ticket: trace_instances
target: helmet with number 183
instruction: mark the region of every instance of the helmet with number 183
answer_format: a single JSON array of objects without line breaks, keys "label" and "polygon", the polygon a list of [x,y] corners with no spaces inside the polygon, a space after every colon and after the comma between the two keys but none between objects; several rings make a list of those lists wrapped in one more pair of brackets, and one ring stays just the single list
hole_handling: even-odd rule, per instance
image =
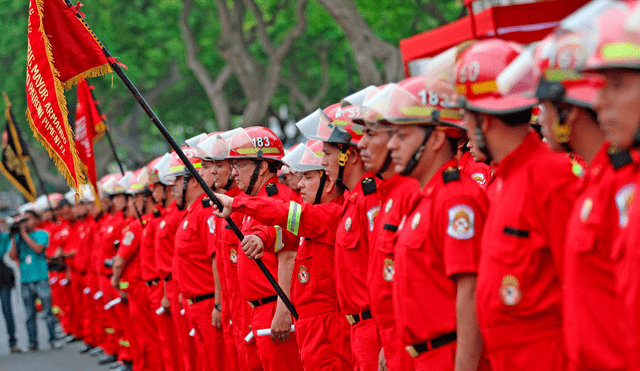
[{"label": "helmet with number 183", "polygon": [[228,140],[229,148],[228,159],[244,159],[271,160],[280,162],[284,155],[284,148],[282,143],[278,136],[269,129],[265,127],[255,126],[239,130],[232,135]]}]

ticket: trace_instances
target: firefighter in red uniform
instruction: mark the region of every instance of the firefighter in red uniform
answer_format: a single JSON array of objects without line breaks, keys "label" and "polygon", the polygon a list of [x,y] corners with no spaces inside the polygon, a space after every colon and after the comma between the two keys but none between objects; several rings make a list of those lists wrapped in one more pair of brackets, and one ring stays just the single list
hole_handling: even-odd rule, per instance
[{"label": "firefighter in red uniform", "polygon": [[[300,237],[300,245],[297,253],[291,292],[292,301],[299,315],[295,325],[295,330],[303,366],[305,370],[353,370],[353,362],[350,348],[349,325],[339,308],[336,296],[334,261],[335,232],[339,221],[338,215],[344,200],[342,196],[343,190],[327,179],[322,162],[322,141],[309,141],[306,145],[300,144],[282,159],[301,179],[296,188],[300,189],[304,203],[300,204],[296,202],[260,197],[238,198],[238,202],[227,196],[221,196],[221,200],[225,206],[224,216],[243,213],[267,225],[287,225],[287,230]],[[322,203],[323,207],[314,207],[310,213],[308,207]]]},{"label": "firefighter in red uniform", "polygon": [[[212,258],[207,252],[210,245],[215,243],[214,236],[214,218],[210,211],[205,209],[203,205],[209,205],[208,202],[203,202],[204,192],[195,179],[190,175],[185,166],[176,154],[172,154],[168,176],[175,178],[174,195],[179,197],[186,211],[185,215],[176,232],[175,240],[174,272],[178,277],[178,283],[183,300],[188,306],[187,314],[191,324],[195,331],[195,340],[205,369],[212,370],[223,370],[223,338],[222,331],[212,325],[211,315],[217,300],[216,284],[212,272]],[[196,169],[202,169],[202,160],[196,157],[197,151],[192,148],[186,148],[184,152]],[[212,177],[208,178],[212,187]]]},{"label": "firefighter in red uniform", "polygon": [[[238,256],[238,273],[240,288],[244,298],[253,308],[251,314],[251,327],[258,346],[258,355],[265,370],[302,370],[295,334],[291,335],[292,317],[284,304],[277,296],[274,289],[255,263],[241,252]],[[248,195],[287,200],[298,200],[292,189],[278,183],[276,173],[280,166],[284,150],[279,138],[268,129],[261,127],[251,127],[239,131],[229,138],[229,157],[232,165],[232,173],[240,189]],[[245,239],[237,245],[245,250],[264,246],[274,249],[261,259],[285,292],[289,294],[298,241],[294,236],[278,227],[268,227],[245,215],[241,229]],[[271,336],[257,336],[257,330],[271,329]]]},{"label": "firefighter in red uniform", "polygon": [[564,370],[567,362],[562,331],[562,281],[565,228],[575,197],[577,179],[566,156],[551,151],[529,127],[532,107],[537,103],[535,99],[513,94],[503,94],[498,91],[495,81],[500,72],[522,52],[521,45],[496,39],[491,39],[462,46],[454,70],[458,92],[466,96],[464,118],[468,133],[495,164],[495,171],[489,187],[491,206],[485,225],[477,286],[477,311],[486,351],[494,370]]},{"label": "firefighter in red uniform", "polygon": [[142,278],[147,286],[150,299],[157,329],[162,356],[163,367],[165,371],[180,371],[181,356],[177,342],[177,333],[170,311],[162,309],[162,300],[165,288],[165,281],[161,279],[156,260],[156,236],[164,213],[166,184],[162,183],[155,166],[163,157],[158,157],[146,165],[149,172],[149,188],[151,192],[151,196],[147,198],[147,210],[150,210],[148,221],[143,232],[140,249]]},{"label": "firefighter in red uniform", "polygon": [[133,360],[138,370],[154,370],[162,368],[161,363],[161,355],[158,340],[158,334],[154,318],[154,311],[148,293],[146,283],[142,277],[141,266],[141,242],[150,219],[152,216],[146,213],[148,199],[151,199],[148,187],[149,172],[146,166],[126,176],[119,182],[121,186],[126,189],[128,196],[128,213],[132,216],[124,230],[119,249],[115,258],[112,280],[112,285],[119,288],[128,294],[130,314],[138,348],[138,358]]},{"label": "firefighter in red uniform", "polygon": [[[455,157],[458,142],[464,133],[458,111],[445,106],[454,98],[453,87],[444,80],[431,80],[416,77],[397,84],[390,84],[363,105],[375,115],[365,117],[371,129],[385,130],[384,124],[393,124],[393,135],[388,144],[397,173],[414,178],[419,183],[416,196],[399,204],[405,207],[401,212],[402,221],[387,214],[383,217],[391,222],[386,230],[391,243],[395,244],[395,260],[390,268],[382,269],[383,274],[393,273],[393,299],[399,335],[408,354],[413,357],[415,370],[460,370],[477,369],[480,362],[481,338],[476,320],[474,296],[481,232],[488,204],[485,194],[471,178],[460,174]],[[393,211],[394,202],[381,203],[385,210]],[[418,292],[430,299],[426,304]]]},{"label": "firefighter in red uniform", "polygon": [[[405,350],[399,335],[393,305],[392,295],[395,270],[395,238],[398,227],[413,198],[419,191],[419,186],[416,180],[395,172],[390,153],[387,146],[392,134],[390,126],[377,125],[378,111],[377,103],[381,103],[374,95],[363,101],[361,117],[354,122],[363,122],[367,128],[358,145],[366,171],[375,173],[383,180],[377,190],[380,197],[381,209],[374,225],[371,241],[367,283],[371,300],[371,311],[377,326],[383,349],[381,353],[379,369],[384,370],[412,370],[414,361]],[[426,88],[424,77],[413,77],[398,83],[418,93]],[[390,84],[376,91],[389,90]],[[380,95],[386,98],[386,92]]]},{"label": "firefighter in red uniform", "polygon": [[193,371],[200,369],[195,339],[189,335],[191,329],[186,313],[179,296],[177,277],[173,270],[173,264],[175,252],[175,234],[185,214],[184,206],[180,191],[178,200],[174,197],[173,186],[174,182],[172,178],[167,177],[170,170],[170,160],[172,155],[166,153],[156,167],[160,181],[165,185],[165,202],[167,206],[161,218],[155,239],[156,255],[156,265],[160,277],[164,282],[164,295],[161,301],[162,307],[166,315],[170,316],[174,324],[169,330],[176,334],[170,337],[173,346],[181,357],[179,361],[180,370]]},{"label": "firefighter in red uniform", "polygon": [[[619,353],[603,352],[614,344],[621,346],[624,362],[618,369],[640,370],[640,317],[638,310],[640,303],[640,288],[637,274],[640,263],[640,205],[636,196],[640,166],[640,107],[638,103],[640,96],[640,80],[638,50],[640,43],[638,31],[638,7],[625,23],[631,4],[620,2],[610,7],[607,12],[592,19],[593,31],[586,39],[592,47],[592,52],[582,69],[600,74],[605,81],[593,104],[606,138],[618,152],[610,151],[609,156],[614,172],[606,178],[608,184],[606,204],[598,206],[597,201],[602,202],[599,193],[594,200],[587,219],[605,224],[614,231],[621,230],[613,246],[612,256],[614,263],[615,311],[604,314],[598,323],[604,326],[614,326],[611,322],[617,318],[621,340],[611,338],[612,344],[599,350],[598,358],[612,365]],[[590,245],[584,244],[585,253],[593,252],[600,240],[600,235],[592,234]],[[598,213],[592,217],[599,207],[607,210],[608,214]],[[599,309],[596,303],[593,309]],[[609,339],[602,338],[603,343]]]},{"label": "firefighter in red uniform", "polygon": [[120,297],[120,293],[111,286],[111,279],[113,262],[123,229],[126,223],[124,212],[126,205],[126,197],[125,190],[116,183],[123,176],[115,174],[102,184],[111,201],[111,218],[105,224],[101,242],[102,255],[100,259],[102,262],[100,282],[100,288],[103,294],[105,329],[108,339],[111,344],[105,351],[105,356],[99,358],[98,364],[105,364],[117,361],[126,362],[132,361],[133,356],[127,344],[124,326],[129,310],[119,304],[115,304]]},{"label": "firefighter in red uniform", "polygon": [[[219,315],[225,335],[225,353],[234,356],[226,351],[229,346],[226,339],[231,331],[238,356],[238,366],[241,371],[253,371],[262,370],[262,365],[258,353],[257,344],[255,338],[248,342],[244,339],[251,330],[251,307],[243,297],[240,288],[238,273],[238,239],[225,220],[221,218],[216,218],[216,235],[217,245],[215,250],[218,269],[222,287],[226,287],[227,295],[222,298],[221,307],[222,311],[217,313],[215,308],[211,316],[215,318]],[[236,129],[209,138],[197,146],[207,158],[213,160],[212,173],[217,191],[231,197],[235,197],[242,194],[233,177],[230,162],[226,157],[228,153],[228,144],[227,140],[241,129]],[[233,213],[231,217],[237,225],[241,225],[243,216],[239,213]]]},{"label": "firefighter in red uniform", "polygon": [[[578,75],[573,69],[581,68],[587,56],[584,37],[567,30],[559,29],[542,42],[529,61],[510,68],[502,76],[513,85],[519,84],[528,70],[539,70],[545,74],[536,87],[536,95],[542,103],[541,126],[550,146],[553,150],[575,153],[583,158],[589,164],[579,183],[578,195],[567,224],[564,265],[564,328],[570,370],[619,370],[624,368],[622,341],[618,321],[614,282],[614,264],[611,258],[613,241],[620,234],[619,217],[615,198],[620,189],[634,181],[635,177],[634,166],[628,163],[620,163],[619,159],[629,153],[613,150],[618,146],[608,141],[604,143],[605,137],[596,120],[593,103],[601,83],[599,77],[588,74]],[[596,22],[593,13],[586,22]]]}]

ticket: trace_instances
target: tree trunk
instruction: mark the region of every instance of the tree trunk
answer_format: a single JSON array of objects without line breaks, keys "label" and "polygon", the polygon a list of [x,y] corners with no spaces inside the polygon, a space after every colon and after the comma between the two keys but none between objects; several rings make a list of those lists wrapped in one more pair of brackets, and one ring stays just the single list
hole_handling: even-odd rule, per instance
[{"label": "tree trunk", "polygon": [[[350,42],[361,81],[363,86],[372,85],[380,85],[390,82],[398,81],[404,77],[402,60],[399,48],[382,40],[375,35],[358,10],[353,0],[318,0],[342,28]],[[376,66],[376,60],[383,62],[384,66],[384,77]]]}]

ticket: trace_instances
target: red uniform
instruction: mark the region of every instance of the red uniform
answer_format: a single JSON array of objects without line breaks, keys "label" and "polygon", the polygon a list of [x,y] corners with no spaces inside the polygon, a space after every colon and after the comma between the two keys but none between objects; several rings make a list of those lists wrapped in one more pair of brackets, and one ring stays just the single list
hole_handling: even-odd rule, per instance
[{"label": "red uniform", "polygon": [[234,200],[234,210],[246,214],[267,225],[286,225],[288,231],[301,237],[294,268],[291,292],[291,299],[299,315],[296,325],[296,334],[303,366],[305,370],[354,370],[350,345],[349,326],[338,305],[335,286],[334,259],[335,232],[340,221],[339,217],[344,199],[340,197],[324,205],[299,204],[292,201],[266,199],[261,197],[253,197]]},{"label": "red uniform", "polygon": [[[251,332],[251,307],[243,297],[240,288],[238,273],[238,238],[224,219],[217,219],[217,226],[216,233],[218,244],[216,249],[217,263],[222,265],[224,274],[220,276],[221,281],[225,281],[228,292],[228,300],[222,302],[223,321],[228,310],[232,324],[234,337],[239,360],[238,364],[241,371],[253,370],[262,370],[262,365],[258,355],[256,340],[254,339],[247,343],[244,338]],[[245,194],[236,187],[226,192],[229,197],[241,197]],[[231,216],[238,226],[242,224],[243,214],[235,211]]]},{"label": "red uniform", "polygon": [[417,180],[399,175],[395,175],[378,186],[378,191],[381,201],[381,210],[375,221],[369,260],[368,285],[371,302],[371,310],[378,329],[384,351],[387,368],[391,371],[413,369],[413,360],[404,349],[397,328],[392,296],[395,267],[395,236],[402,219],[406,214],[411,204],[411,201],[420,190]]},{"label": "red uniform", "polygon": [[353,190],[345,192],[345,202],[341,220],[336,233],[335,268],[338,297],[341,308],[352,324],[351,329],[351,338],[352,348],[357,368],[363,371],[378,370],[378,361],[381,345],[375,323],[371,321],[370,302],[367,286],[367,279],[369,252],[372,247],[368,240],[373,228],[375,218],[380,210],[380,195],[376,192],[378,180],[369,172],[362,179]]},{"label": "red uniform", "polygon": [[214,308],[216,292],[212,269],[212,259],[208,252],[210,246],[215,244],[214,234],[215,230],[215,218],[210,209],[205,209],[201,200],[206,196],[202,194],[188,207],[184,219],[178,226],[175,238],[175,265],[178,275],[178,283],[183,299],[189,303],[189,319],[196,332],[196,341],[200,354],[205,355],[204,363],[207,370],[223,371],[223,335],[221,330],[212,326],[211,315]]},{"label": "red uniform", "polygon": [[[246,301],[252,302],[268,300],[265,304],[255,306],[251,313],[251,324],[258,347],[258,353],[264,369],[269,371],[282,370],[302,370],[295,334],[291,334],[290,339],[285,343],[273,342],[269,336],[257,336],[256,331],[260,329],[270,329],[276,306],[276,292],[256,264],[243,253],[238,253],[238,272],[240,289]],[[257,235],[263,242],[266,250],[261,260],[277,280],[278,274],[278,258],[275,252],[290,250],[296,251],[298,247],[298,238],[288,232],[283,232],[281,227],[268,227],[245,215],[242,225],[242,231],[244,235]],[[277,182],[277,177],[272,177],[258,192],[256,197],[269,197],[287,201],[291,200],[298,201],[299,199],[291,189]],[[238,252],[241,249],[238,243]]]},{"label": "red uniform", "polygon": [[606,143],[598,153],[579,182],[579,192],[567,225],[567,234],[565,248],[565,276],[564,305],[565,313],[564,320],[567,349],[571,370],[619,370],[624,368],[623,345],[618,320],[620,312],[615,296],[614,277],[614,264],[611,258],[613,242],[620,232],[622,216],[617,207],[616,197],[634,182],[636,177],[635,166],[627,164],[614,167],[607,153],[610,146]]},{"label": "red uniform", "polygon": [[477,286],[477,311],[487,354],[495,370],[562,370],[566,368],[566,359],[562,329],[562,290],[563,250],[566,224],[575,196],[577,177],[572,173],[570,161],[562,154],[554,153],[532,132],[527,135],[522,144],[503,159],[496,167],[492,180],[493,196],[483,235],[481,256]]},{"label": "red uniform", "polygon": [[[620,236],[614,243],[613,251],[615,286],[617,300],[619,320],[619,327],[621,331],[621,340],[622,352],[625,357],[625,370],[640,371],[640,316],[638,312],[640,305],[640,282],[637,277],[640,266],[640,221],[640,203],[638,198],[635,194],[639,188],[640,183],[619,182],[616,187],[614,204],[617,215],[613,221],[618,221],[618,226],[621,230]],[[633,173],[637,182],[640,169],[638,155],[635,149],[631,156],[622,155],[616,162],[618,172]]]},{"label": "red uniform", "polygon": [[486,189],[489,182],[491,178],[491,167],[481,162],[476,162],[473,157],[469,151],[463,153],[458,162],[458,167],[462,175],[467,175],[479,184],[482,189]]},{"label": "red uniform", "polygon": [[156,326],[154,318],[155,314],[151,304],[145,283],[142,278],[141,269],[140,246],[149,216],[145,215],[143,219],[145,226],[142,225],[139,219],[131,220],[125,229],[117,255],[123,258],[126,262],[120,286],[129,296],[129,303],[130,315],[138,349],[136,364],[137,370],[157,370],[162,368],[161,357]]},{"label": "red uniform", "polygon": [[[66,319],[62,310],[63,302],[65,302],[63,287],[60,284],[61,280],[66,279],[66,269],[49,269],[49,281],[52,293],[52,311],[54,315],[58,315],[64,330],[67,331],[66,325]],[[50,234],[49,245],[46,250],[45,255],[49,258],[53,258],[59,248],[63,249],[69,234],[70,224],[67,220],[57,221],[51,229]]]},{"label": "red uniform", "polygon": [[97,291],[98,279],[94,267],[95,236],[97,233],[98,224],[94,218],[89,216],[84,219],[84,229],[78,237],[84,241],[77,257],[79,271],[83,278],[84,284],[81,290],[82,313],[94,313],[92,316],[81,314],[81,318],[83,331],[83,341],[91,347],[96,347],[101,343],[102,335],[102,329],[100,325],[100,318],[93,297]]},{"label": "red uniform", "polygon": [[92,291],[91,298],[93,298],[99,323],[97,324],[99,331],[97,335],[99,339],[99,345],[108,355],[116,354],[118,345],[115,335],[115,330],[111,322],[111,316],[105,312],[104,306],[107,302],[105,293],[102,289],[102,267],[104,263],[104,259],[102,253],[102,245],[104,242],[104,235],[106,231],[107,225],[112,218],[112,214],[104,214],[97,222],[94,239],[95,243],[92,253],[91,270],[93,271],[94,279],[92,286]]},{"label": "red uniform", "polygon": [[66,259],[69,266],[71,281],[71,299],[70,313],[71,333],[78,338],[84,338],[85,334],[85,325],[84,318],[89,317],[82,314],[88,313],[87,302],[88,297],[82,293],[87,284],[88,256],[88,251],[92,238],[88,220],[91,218],[74,222],[75,227],[70,240],[66,247],[65,253],[74,255],[74,257]]},{"label": "red uniform", "polygon": [[[454,369],[457,324],[456,319],[456,306],[457,284],[454,276],[461,274],[476,273],[480,254],[481,235],[488,206],[488,201],[484,193],[469,177],[459,175],[456,160],[451,160],[443,165],[433,176],[412,202],[397,234],[395,270],[393,299],[400,336],[409,353],[414,357],[416,370],[450,370]],[[432,350],[427,344],[436,344]]]}]

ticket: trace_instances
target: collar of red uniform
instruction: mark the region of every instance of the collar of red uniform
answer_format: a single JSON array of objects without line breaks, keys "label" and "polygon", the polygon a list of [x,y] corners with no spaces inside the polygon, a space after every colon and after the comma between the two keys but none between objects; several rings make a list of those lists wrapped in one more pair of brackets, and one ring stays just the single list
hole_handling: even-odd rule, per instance
[{"label": "collar of red uniform", "polygon": [[224,194],[230,197],[236,197],[237,195],[242,193],[242,192],[237,186],[225,192]]},{"label": "collar of red uniform", "polygon": [[276,183],[276,185],[280,184],[278,182],[277,176],[275,176],[271,178],[264,183],[256,195],[256,197],[268,197],[266,190],[266,185],[270,183]]},{"label": "collar of red uniform", "polygon": [[446,169],[453,168],[457,170],[458,163],[456,159],[451,159],[441,166],[438,170],[427,183],[423,189],[421,190],[421,194],[425,196],[430,196],[435,187],[443,184],[443,176],[442,174]]},{"label": "collar of red uniform", "polygon": [[501,162],[495,165],[494,179],[500,176],[505,176],[509,174],[513,171],[521,167],[522,164],[527,161],[531,153],[538,151],[545,145],[540,139],[537,133],[530,131],[521,144],[504,158]]},{"label": "collar of red uniform", "polygon": [[202,200],[205,196],[206,198],[206,193],[203,192],[189,207],[187,210],[189,212],[193,211],[199,205],[201,208],[202,206]]},{"label": "collar of red uniform", "polygon": [[394,174],[391,178],[382,181],[377,187],[378,192],[383,200],[387,194],[393,191],[400,184],[408,179],[400,174]]},{"label": "collar of red uniform", "polygon": [[362,183],[363,179],[368,178],[374,178],[375,180],[375,173],[371,172],[368,172],[364,174],[364,175],[357,183],[353,190],[349,190],[345,191],[344,196],[345,200],[348,201],[354,201],[358,196],[358,195],[362,193]]}]

